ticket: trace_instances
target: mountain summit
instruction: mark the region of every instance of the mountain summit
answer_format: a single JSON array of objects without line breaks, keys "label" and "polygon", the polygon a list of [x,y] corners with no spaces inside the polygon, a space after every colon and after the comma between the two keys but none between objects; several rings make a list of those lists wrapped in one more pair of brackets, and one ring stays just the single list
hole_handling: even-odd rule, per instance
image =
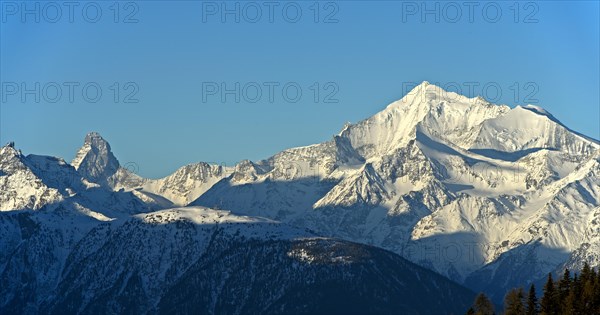
[{"label": "mountain summit", "polygon": [[463,146],[467,146],[477,134],[477,127],[485,120],[497,117],[509,111],[509,106],[492,104],[479,97],[469,98],[453,92],[448,92],[437,86],[425,81],[414,88],[399,100],[390,104],[382,111],[367,119],[346,127],[342,132],[342,136],[348,138],[354,147],[366,157],[375,157],[388,154],[407,145],[410,141],[415,139],[419,128],[425,130],[431,134],[444,137]]},{"label": "mountain summit", "polygon": [[580,135],[567,128],[541,107],[495,105],[480,97],[471,98],[448,91],[424,81],[403,97],[369,118],[354,124],[346,124],[338,136],[337,143],[344,143],[344,152],[352,153],[356,158],[343,160],[332,149],[331,141],[305,147],[288,149],[268,159],[254,163],[261,171],[250,177],[236,171],[213,186],[190,204],[202,206],[216,206],[244,214],[266,216],[329,235],[383,247],[459,282],[467,283],[475,290],[485,290],[499,301],[511,286],[536,281],[568,262],[576,265],[583,252],[600,263],[600,255],[591,253],[597,240],[589,231],[599,229],[597,221],[587,219],[600,213],[599,165],[597,158],[600,146],[597,141]]},{"label": "mountain summit", "polygon": [[100,184],[107,184],[107,179],[114,175],[118,171],[120,164],[112,152],[109,143],[96,132],[92,132],[86,135],[83,146],[78,151],[75,157],[71,163],[79,173],[86,179],[92,182],[96,182]]}]

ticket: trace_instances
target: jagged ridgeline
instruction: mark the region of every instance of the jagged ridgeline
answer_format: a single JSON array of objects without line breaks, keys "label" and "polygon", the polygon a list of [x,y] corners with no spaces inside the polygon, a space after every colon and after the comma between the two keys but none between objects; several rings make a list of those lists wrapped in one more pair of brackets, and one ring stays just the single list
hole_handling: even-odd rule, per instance
[{"label": "jagged ridgeline", "polygon": [[[600,143],[569,129],[541,107],[493,105],[480,97],[468,98],[423,82],[402,98],[366,120],[347,125],[328,142],[289,149],[261,161],[244,161],[232,166],[199,163],[187,165],[163,179],[149,179],[139,176],[132,165],[119,163],[107,141],[97,133],[88,134],[71,164],[60,158],[24,154],[11,143],[0,149],[0,268],[0,313],[186,312],[197,303],[204,303],[200,312],[311,312],[345,296],[355,303],[342,310],[361,312],[425,313],[429,310],[463,314],[475,296],[455,283],[489,296],[494,304],[501,304],[508,289],[543,282],[548,273],[582,269],[584,260],[597,267],[600,250]],[[249,294],[256,291],[265,295],[261,302]],[[329,250],[337,254],[317,264]],[[423,302],[422,292],[430,292]]]}]

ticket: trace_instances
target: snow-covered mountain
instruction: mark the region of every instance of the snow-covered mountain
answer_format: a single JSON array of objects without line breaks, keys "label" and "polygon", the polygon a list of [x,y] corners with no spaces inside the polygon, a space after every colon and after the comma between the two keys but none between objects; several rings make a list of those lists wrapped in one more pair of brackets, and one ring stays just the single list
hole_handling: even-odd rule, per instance
[{"label": "snow-covered mountain", "polygon": [[228,176],[223,168],[203,163],[191,165],[162,180],[143,179],[122,167],[112,153],[109,144],[98,134],[92,133],[87,136],[72,165],[59,158],[21,154],[12,143],[0,149],[0,280],[0,314],[177,313],[201,312],[209,314],[222,313],[313,313],[324,309],[332,313],[422,313],[430,311],[460,313],[470,304],[474,295],[471,291],[431,271],[418,266],[393,253],[361,244],[321,237],[310,231],[268,219],[236,215],[228,211],[191,207],[157,210],[173,204],[167,197],[184,199],[201,193],[203,185],[210,187],[211,178]]},{"label": "snow-covered mountain", "polygon": [[197,198],[215,183],[231,173],[232,169],[224,166],[207,164],[202,162],[181,167],[173,174],[161,179],[146,179],[139,176],[126,167],[122,167],[112,152],[109,144],[97,132],[91,132],[85,138],[84,145],[79,149],[71,164],[83,178],[112,190],[118,191],[122,189],[135,194],[138,198],[160,204],[162,208],[168,208],[174,205],[186,205]]},{"label": "snow-covered mountain", "polygon": [[195,201],[191,205],[218,206],[238,213],[271,217],[298,226],[307,227],[319,233],[383,247],[476,289],[484,289],[500,300],[506,289],[514,285],[533,281],[571,260],[585,256],[589,260],[598,261],[599,256],[593,249],[598,247],[599,222],[594,219],[600,205],[599,142],[572,131],[543,109],[532,105],[514,107],[491,104],[480,97],[468,98],[424,82],[401,99],[373,116],[355,124],[348,124],[330,141],[321,144],[286,150],[264,161],[251,163],[219,182]]},{"label": "snow-covered mountain", "polygon": [[[384,311],[415,313],[430,310],[434,312],[461,312],[474,296],[471,292],[434,273],[417,266],[391,253],[363,245],[337,240],[315,237],[310,233],[266,219],[235,216],[228,212],[188,207],[138,215],[124,222],[110,222],[98,226],[84,237],[69,256],[56,291],[41,307],[42,313],[182,313],[233,314],[310,313],[333,306],[338,314],[347,310],[360,313]],[[353,303],[337,303],[346,300],[350,295],[357,298]],[[430,304],[423,304],[418,298],[428,299]],[[378,290],[367,290],[368,286]]]},{"label": "snow-covered mountain", "polygon": [[324,310],[338,314],[357,313],[460,313],[468,306],[475,296],[471,291],[433,272],[410,262],[393,253],[361,244],[315,236],[312,232],[296,228],[268,219],[235,215],[229,212],[198,207],[184,207],[145,213],[103,221],[84,214],[55,209],[7,211],[0,214],[0,312],[4,314],[178,313],[235,314],[310,314]]},{"label": "snow-covered mountain", "polygon": [[[245,311],[221,300],[225,290],[242,290],[227,285],[228,276],[262,288],[269,279],[246,279],[235,271],[254,249],[257,264],[250,266],[255,273],[273,272],[266,257],[277,257],[287,285],[300,285],[294,264],[285,258],[297,242],[306,248],[324,241],[318,248],[332,248],[327,244],[341,239],[383,248],[476,290],[483,290],[499,301],[507,289],[535,281],[560,268],[580,266],[584,260],[600,265],[600,142],[570,130],[541,107],[529,105],[513,107],[491,104],[480,97],[468,98],[424,82],[374,116],[354,124],[346,124],[338,135],[323,143],[285,150],[263,161],[243,161],[231,168],[203,163],[187,165],[163,179],[144,179],[121,165],[111,151],[110,145],[97,133],[89,133],[71,165],[59,158],[24,155],[11,144],[0,149],[0,228],[2,243],[0,270],[7,281],[1,305],[23,307],[27,310],[90,312],[141,310],[184,312],[197,303],[207,305],[206,312]],[[209,234],[227,224],[214,216],[246,221],[264,231],[255,243],[237,228],[221,242],[214,256],[202,254]],[[304,288],[284,299],[279,291],[268,293],[294,303],[278,304],[271,299],[254,312],[296,311],[298,298],[318,299]],[[345,270],[353,275],[345,280],[367,275],[383,286],[392,284],[371,274],[379,262],[376,258],[373,266]],[[301,269],[319,279],[327,279],[320,272],[337,275],[332,269],[310,269]],[[214,262],[219,259],[232,259],[228,269]],[[242,294],[234,305],[246,305],[249,296]],[[288,233],[272,232],[273,221]],[[17,291],[21,283],[35,283],[26,290]],[[378,258],[398,260],[385,251]],[[211,282],[208,271],[221,274]],[[314,241],[315,236],[335,238]],[[197,292],[221,292],[213,296]],[[43,296],[44,289],[56,295]],[[90,281],[98,276],[106,281]],[[388,286],[393,294],[401,292]]]},{"label": "snow-covered mountain", "polygon": [[98,218],[106,216],[117,217],[160,209],[162,206],[151,200],[142,200],[135,194],[131,192],[117,191],[103,185],[104,178],[93,178],[100,183],[91,181],[86,178],[90,173],[81,168],[77,169],[60,158],[34,155],[32,154],[25,156],[11,144],[0,148],[0,211],[29,210],[47,210],[59,208],[68,208],[74,212],[96,213]]}]

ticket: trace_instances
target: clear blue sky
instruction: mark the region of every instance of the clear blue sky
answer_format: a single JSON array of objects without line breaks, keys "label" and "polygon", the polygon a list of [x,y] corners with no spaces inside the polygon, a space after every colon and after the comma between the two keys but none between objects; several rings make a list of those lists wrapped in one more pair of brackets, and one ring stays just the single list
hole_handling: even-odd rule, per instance
[{"label": "clear blue sky", "polygon": [[[259,160],[286,148],[322,142],[339,132],[345,122],[354,122],[368,117],[403,95],[405,83],[425,80],[443,86],[456,82],[467,96],[483,95],[495,99],[494,87],[501,87],[502,94],[497,102],[513,106],[529,101],[545,108],[571,128],[595,138],[600,138],[599,55],[599,2],[544,2],[533,5],[519,4],[518,12],[511,2],[479,3],[471,9],[458,2],[458,8],[438,1],[439,11],[421,16],[423,10],[435,9],[435,3],[362,1],[319,3],[318,14],[313,2],[278,2],[271,12],[266,2],[240,3],[239,24],[234,13],[221,16],[223,2],[182,1],[120,2],[118,13],[112,2],[96,2],[102,11],[94,24],[96,6],[82,2],[71,10],[63,4],[59,9],[40,1],[38,24],[34,13],[23,14],[22,10],[36,10],[34,2],[23,3],[2,0],[0,75],[3,82],[0,124],[0,143],[14,141],[23,152],[59,156],[71,161],[87,132],[98,131],[108,140],[121,163],[135,162],[143,176],[161,177],[188,163],[203,161],[231,164],[243,159]],[[235,102],[234,95],[209,94],[210,89],[225,83],[227,89],[234,89],[236,81],[240,83],[240,102]],[[282,94],[283,85],[295,81],[303,93],[294,104],[294,85],[287,89],[286,100]],[[88,85],[86,101],[82,94],[83,85],[94,81],[102,90],[101,98],[94,104],[95,85]],[[23,93],[22,87],[34,90],[36,81],[40,83],[40,103],[35,102],[35,94]],[[269,99],[268,82],[275,82],[273,100]],[[69,82],[75,82],[73,102],[69,100]],[[137,103],[122,102],[133,92]],[[235,2],[226,2],[225,9],[235,9]],[[471,81],[478,84],[471,93],[467,86]],[[256,84],[261,87],[262,96],[256,97]],[[315,103],[315,81],[320,92]],[[61,87],[61,96],[56,95],[56,85]],[[303,11],[300,17],[295,14],[298,7]]]}]

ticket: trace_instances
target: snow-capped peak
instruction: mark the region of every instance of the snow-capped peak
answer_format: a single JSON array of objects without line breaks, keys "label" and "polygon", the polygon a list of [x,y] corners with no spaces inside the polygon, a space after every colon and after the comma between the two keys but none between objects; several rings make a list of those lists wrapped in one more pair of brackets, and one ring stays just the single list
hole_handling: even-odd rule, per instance
[{"label": "snow-capped peak", "polygon": [[471,98],[452,92],[447,91],[424,80],[399,100],[390,104],[382,111],[367,119],[344,128],[340,135],[349,139],[353,147],[357,149],[365,158],[384,155],[404,146],[416,137],[416,129],[419,124],[424,130],[429,130],[431,135],[442,137],[462,147],[467,147],[469,142],[476,136],[478,127],[483,121],[500,116],[510,110],[509,106],[492,104],[479,97]]},{"label": "snow-capped peak", "polygon": [[18,155],[22,155],[20,151],[20,150],[15,149],[14,144],[14,142],[9,142],[4,146],[0,148],[0,156],[6,155],[9,154],[12,156]]},{"label": "snow-capped peak", "polygon": [[452,105],[463,103],[471,103],[481,105],[489,105],[490,103],[482,97],[478,96],[471,98],[445,89],[437,85],[429,83],[428,81],[424,81],[413,88],[399,100],[389,105],[386,109],[390,109],[399,106],[410,104],[418,106],[424,106],[429,107],[441,103]]},{"label": "snow-capped peak", "polygon": [[14,144],[12,142],[0,148],[0,176],[7,174],[11,174],[17,171],[17,170],[26,169],[26,165],[22,162],[24,157],[20,150],[14,148]]},{"label": "snow-capped peak", "polygon": [[87,134],[85,138],[84,143],[88,143],[95,146],[107,145],[108,143],[102,137],[98,132],[91,132]]},{"label": "snow-capped peak", "polygon": [[99,133],[95,132],[91,132],[85,136],[84,144],[79,150],[71,163],[82,176],[90,181],[102,184],[111,176],[116,173],[120,166],[118,161],[112,152],[109,143],[101,137]]}]

